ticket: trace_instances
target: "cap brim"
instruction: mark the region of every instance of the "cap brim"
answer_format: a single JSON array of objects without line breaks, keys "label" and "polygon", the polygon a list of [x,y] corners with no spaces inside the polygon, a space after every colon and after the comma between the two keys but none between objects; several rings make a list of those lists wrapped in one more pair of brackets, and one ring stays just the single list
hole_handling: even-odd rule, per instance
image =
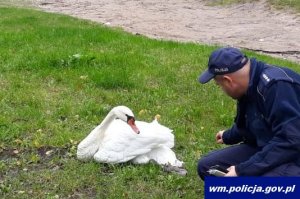
[{"label": "cap brim", "polygon": [[208,82],[212,79],[213,79],[215,75],[211,73],[207,70],[201,74],[198,80],[200,83],[204,84]]}]

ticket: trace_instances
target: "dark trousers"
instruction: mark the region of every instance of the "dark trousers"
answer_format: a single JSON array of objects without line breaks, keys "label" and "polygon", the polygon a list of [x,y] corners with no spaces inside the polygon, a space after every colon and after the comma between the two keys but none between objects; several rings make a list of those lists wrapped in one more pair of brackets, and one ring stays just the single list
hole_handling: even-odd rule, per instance
[{"label": "dark trousers", "polygon": [[[236,145],[230,146],[223,149],[213,151],[206,155],[201,158],[198,163],[198,174],[203,181],[205,176],[209,176],[208,171],[211,166],[218,165],[223,169],[227,169],[228,167],[236,165],[249,159],[253,155],[259,151],[259,148],[255,147],[245,144],[240,144]],[[290,163],[284,164],[269,171],[262,176],[300,176],[300,167],[292,162]]]}]

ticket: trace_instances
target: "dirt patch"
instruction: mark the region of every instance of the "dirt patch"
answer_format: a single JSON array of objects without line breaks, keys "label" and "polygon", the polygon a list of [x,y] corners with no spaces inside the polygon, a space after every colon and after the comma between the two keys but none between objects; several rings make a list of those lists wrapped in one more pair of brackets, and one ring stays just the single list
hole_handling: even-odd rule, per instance
[{"label": "dirt patch", "polygon": [[41,0],[35,1],[35,5],[44,11],[62,13],[69,15],[102,23],[111,26],[118,26],[129,32],[142,34],[152,38],[166,39],[180,41],[189,41],[210,44],[228,45],[257,51],[291,60],[300,63],[300,16],[286,11],[279,11],[270,7],[264,0],[256,2],[223,7],[219,6],[207,6],[203,0],[169,0],[165,1],[157,0],[121,0],[117,1],[99,0],[78,0],[74,1],[52,0]]},{"label": "dirt patch", "polygon": [[0,178],[4,176],[9,175],[13,173],[18,173],[19,170],[27,171],[28,170],[39,170],[47,168],[48,169],[57,170],[63,168],[63,160],[67,159],[74,158],[72,147],[63,147],[63,148],[48,146],[44,146],[36,149],[22,148],[0,148]]}]

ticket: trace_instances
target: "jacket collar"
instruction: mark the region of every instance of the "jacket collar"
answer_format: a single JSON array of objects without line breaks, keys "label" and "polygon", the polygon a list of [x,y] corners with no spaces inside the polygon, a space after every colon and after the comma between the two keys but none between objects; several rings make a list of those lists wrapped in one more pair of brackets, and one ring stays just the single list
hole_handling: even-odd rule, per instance
[{"label": "jacket collar", "polygon": [[257,91],[257,87],[260,77],[261,74],[264,68],[265,64],[262,62],[255,61],[257,60],[253,58],[250,61],[250,76],[248,89],[246,94],[247,98],[252,98],[250,97],[254,96]]},{"label": "jacket collar", "polygon": [[260,76],[264,68],[264,63],[262,62],[257,62],[256,59],[252,58],[254,59],[250,59],[250,76],[248,89],[246,94],[240,98],[237,102],[237,114],[235,120],[236,123],[238,128],[242,128],[245,127],[245,119],[246,107],[248,102],[253,100],[254,102],[256,99],[257,87],[259,82]]}]

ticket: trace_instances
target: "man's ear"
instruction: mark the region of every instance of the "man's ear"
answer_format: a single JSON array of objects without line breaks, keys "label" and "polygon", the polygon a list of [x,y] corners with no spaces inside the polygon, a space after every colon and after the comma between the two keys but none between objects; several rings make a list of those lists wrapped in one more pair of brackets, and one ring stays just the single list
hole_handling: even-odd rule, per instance
[{"label": "man's ear", "polygon": [[233,83],[233,79],[229,76],[228,75],[224,75],[222,76],[223,80],[223,84],[224,83],[228,85],[231,85]]}]

